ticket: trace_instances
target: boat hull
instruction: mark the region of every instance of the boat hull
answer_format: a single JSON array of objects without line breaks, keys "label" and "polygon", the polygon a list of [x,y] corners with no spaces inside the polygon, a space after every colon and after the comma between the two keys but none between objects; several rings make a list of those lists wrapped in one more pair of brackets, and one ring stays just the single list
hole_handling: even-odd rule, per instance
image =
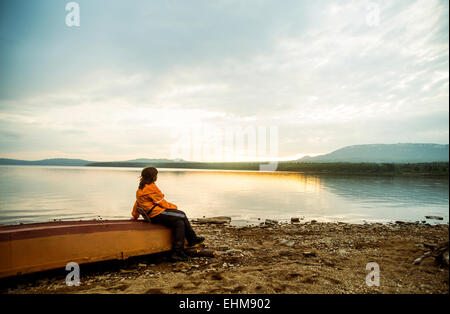
[{"label": "boat hull", "polygon": [[106,221],[53,222],[0,227],[0,278],[60,268],[64,268],[70,261],[80,264],[117,259],[124,259],[134,256],[163,252],[171,250],[172,234],[170,229],[161,225],[147,223],[142,221],[122,220]]}]

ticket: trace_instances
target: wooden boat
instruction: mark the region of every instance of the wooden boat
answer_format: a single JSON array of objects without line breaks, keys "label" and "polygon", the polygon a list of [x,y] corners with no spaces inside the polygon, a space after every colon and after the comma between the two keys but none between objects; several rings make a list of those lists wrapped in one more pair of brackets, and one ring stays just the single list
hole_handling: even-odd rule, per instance
[{"label": "wooden boat", "polygon": [[39,223],[5,226],[0,226],[0,278],[65,267],[68,262],[75,262],[79,264],[116,259],[125,259],[129,257],[167,251],[171,250],[172,234],[170,229],[161,225],[153,224],[142,221],[122,220],[103,221],[74,221]]}]

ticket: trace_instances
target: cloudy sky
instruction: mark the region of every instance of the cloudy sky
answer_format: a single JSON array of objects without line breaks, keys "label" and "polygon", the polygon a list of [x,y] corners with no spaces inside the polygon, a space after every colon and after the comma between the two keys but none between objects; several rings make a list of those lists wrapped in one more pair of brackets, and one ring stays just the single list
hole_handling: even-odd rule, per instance
[{"label": "cloudy sky", "polygon": [[114,160],[173,157],[173,148],[179,140],[188,141],[199,128],[204,132],[276,127],[278,131],[277,144],[279,158],[325,153],[347,145],[410,142],[447,144],[449,136],[449,5],[447,0],[399,1],[357,0],[321,1],[211,0],[160,0],[146,1],[80,0],[80,27],[66,26],[66,0],[0,0],[0,157],[27,159],[62,157],[95,160]]}]

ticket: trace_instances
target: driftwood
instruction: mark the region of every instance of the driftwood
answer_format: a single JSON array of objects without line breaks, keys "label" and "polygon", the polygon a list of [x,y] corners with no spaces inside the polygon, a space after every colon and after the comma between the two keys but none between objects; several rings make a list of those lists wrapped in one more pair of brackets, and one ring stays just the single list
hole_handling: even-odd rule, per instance
[{"label": "driftwood", "polygon": [[195,257],[215,257],[217,256],[217,252],[215,250],[202,248],[185,248],[185,251],[187,255]]},{"label": "driftwood", "polygon": [[199,224],[228,224],[231,222],[231,218],[230,217],[222,216],[218,216],[220,217],[204,218],[200,218],[195,220],[196,223]]},{"label": "driftwood", "polygon": [[424,248],[425,247],[431,250],[426,252],[422,255],[422,256],[414,260],[413,264],[417,265],[421,263],[425,258],[429,257],[433,257],[438,265],[443,266],[449,266],[449,243],[448,241],[436,245],[432,244],[424,244]]},{"label": "driftwood", "polygon": [[438,264],[449,267],[449,242],[445,242],[447,243],[442,243],[436,248],[434,250],[432,254]]}]

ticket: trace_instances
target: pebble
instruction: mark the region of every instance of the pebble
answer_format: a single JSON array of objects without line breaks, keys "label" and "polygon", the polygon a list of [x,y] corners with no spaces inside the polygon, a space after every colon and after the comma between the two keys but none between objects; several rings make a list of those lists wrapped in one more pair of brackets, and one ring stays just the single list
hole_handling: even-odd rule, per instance
[{"label": "pebble", "polygon": [[288,241],[288,242],[284,244],[288,247],[294,247],[295,244],[294,241]]},{"label": "pebble", "polygon": [[285,239],[283,239],[279,241],[279,243],[288,247],[293,247],[295,245],[294,241]]},{"label": "pebble", "polygon": [[120,269],[120,273],[131,273],[134,271],[130,270]]}]

